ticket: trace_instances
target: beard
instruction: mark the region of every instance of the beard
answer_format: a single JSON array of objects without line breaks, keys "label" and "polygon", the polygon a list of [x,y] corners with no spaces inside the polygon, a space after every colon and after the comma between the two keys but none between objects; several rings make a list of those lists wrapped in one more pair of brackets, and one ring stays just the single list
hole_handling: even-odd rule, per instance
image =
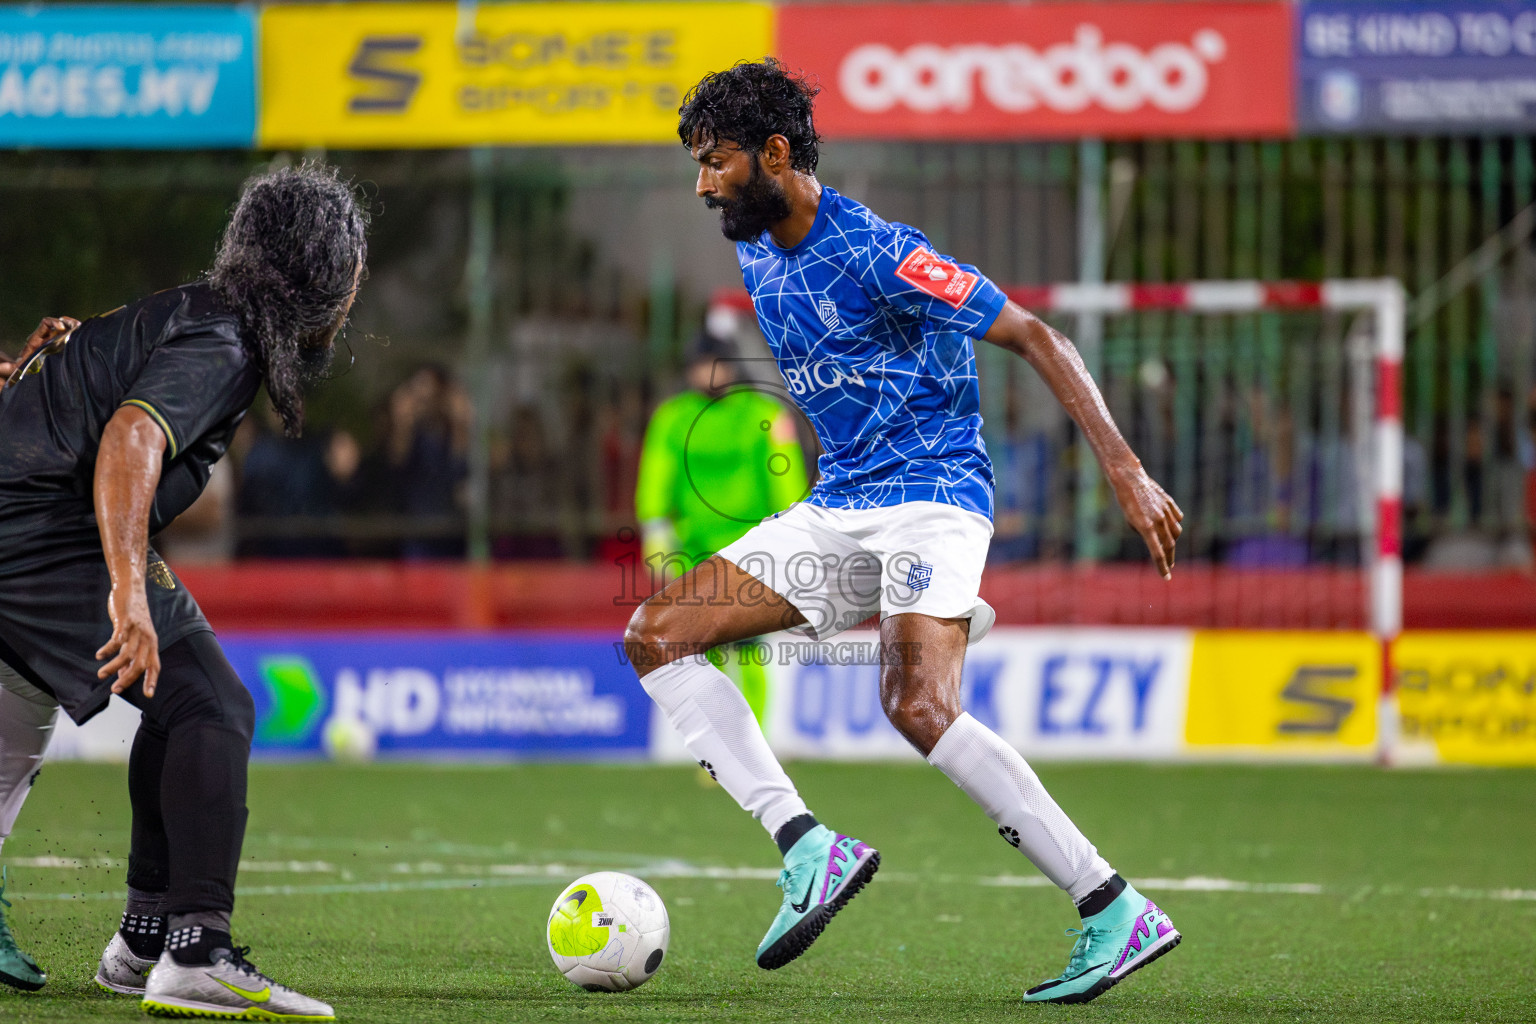
[{"label": "beard", "polygon": [[341,336],[339,331],[335,337],[327,341],[300,345],[297,350],[294,367],[300,380],[307,382],[322,379],[330,368],[335,356],[335,341]]},{"label": "beard", "polygon": [[758,157],[754,156],[751,175],[732,200],[710,196],[705,198],[706,207],[721,210],[721,230],[726,238],[734,242],[751,242],[757,239],[774,224],[786,219],[792,212],[786,193],[777,181],[763,173]]}]

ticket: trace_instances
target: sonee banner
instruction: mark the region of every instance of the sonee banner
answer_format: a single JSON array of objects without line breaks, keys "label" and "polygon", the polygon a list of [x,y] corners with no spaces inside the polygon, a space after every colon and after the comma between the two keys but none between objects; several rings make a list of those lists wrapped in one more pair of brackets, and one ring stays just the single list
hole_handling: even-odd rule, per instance
[{"label": "sonee banner", "polygon": [[419,147],[494,144],[675,143],[677,110],[685,91],[706,73],[771,51],[772,8],[758,3],[635,3],[504,3],[469,5],[442,3],[376,3],[272,6],[262,12],[262,111],[259,139],[262,146]]}]

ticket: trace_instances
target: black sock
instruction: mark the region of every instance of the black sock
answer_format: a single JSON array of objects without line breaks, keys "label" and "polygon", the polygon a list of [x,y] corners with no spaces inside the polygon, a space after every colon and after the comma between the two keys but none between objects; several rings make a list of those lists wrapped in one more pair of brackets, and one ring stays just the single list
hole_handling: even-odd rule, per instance
[{"label": "black sock", "polygon": [[139,914],[124,912],[119,930],[131,952],[137,957],[143,960],[159,960],[166,943],[166,919],[162,916]]},{"label": "black sock", "polygon": [[166,939],[166,947],[176,962],[185,966],[209,965],[213,951],[222,949],[227,951],[233,949],[232,937],[229,933],[199,926],[191,926],[172,930]]},{"label": "black sock", "polygon": [[1116,872],[1107,880],[1076,903],[1081,917],[1085,919],[1103,911],[1123,892],[1128,883]]},{"label": "black sock", "polygon": [[807,833],[820,823],[809,812],[793,817],[780,828],[774,835],[774,840],[783,855],[787,856],[791,848]]}]

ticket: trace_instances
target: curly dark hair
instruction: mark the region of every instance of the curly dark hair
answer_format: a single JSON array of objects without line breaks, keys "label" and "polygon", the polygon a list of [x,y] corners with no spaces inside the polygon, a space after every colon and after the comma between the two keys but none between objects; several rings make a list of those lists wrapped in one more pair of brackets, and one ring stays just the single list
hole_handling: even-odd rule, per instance
[{"label": "curly dark hair", "polygon": [[303,384],[329,357],[329,349],[321,344],[345,309],[366,264],[369,213],[365,200],[332,166],[309,162],[258,174],[247,180],[226,228],[207,280],[239,318],[247,347],[263,373],[268,394],[288,436],[298,437],[303,423]]},{"label": "curly dark hair", "polygon": [[697,137],[706,142],[731,141],[749,152],[759,152],[772,135],[783,135],[789,142],[792,168],[811,174],[818,165],[820,137],[814,127],[813,100],[820,90],[801,74],[793,73],[772,56],[757,62],[742,61],[725,70],[705,75],[689,92],[679,110],[678,136],[686,147]]}]

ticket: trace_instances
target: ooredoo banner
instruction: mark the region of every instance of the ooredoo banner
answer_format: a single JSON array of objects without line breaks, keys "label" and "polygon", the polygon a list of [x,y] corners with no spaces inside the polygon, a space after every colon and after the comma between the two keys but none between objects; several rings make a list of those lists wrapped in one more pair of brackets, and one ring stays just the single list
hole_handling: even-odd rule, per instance
[{"label": "ooredoo banner", "polygon": [[1288,3],[1154,3],[790,5],[778,10],[778,52],[787,63],[815,74],[824,90],[818,100],[818,126],[829,135],[848,138],[918,138],[995,139],[1092,135],[1130,137],[1166,136],[1243,137],[1289,135],[1293,126],[1292,8]]}]

